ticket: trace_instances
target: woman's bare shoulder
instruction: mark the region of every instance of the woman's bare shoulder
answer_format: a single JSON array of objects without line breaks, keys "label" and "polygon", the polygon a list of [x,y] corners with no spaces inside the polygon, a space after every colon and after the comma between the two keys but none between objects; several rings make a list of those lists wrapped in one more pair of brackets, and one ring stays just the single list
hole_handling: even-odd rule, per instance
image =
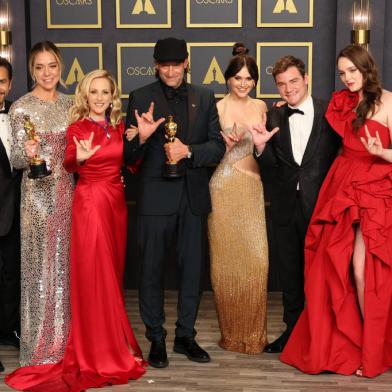
[{"label": "woman's bare shoulder", "polygon": [[216,105],[219,110],[220,107],[221,109],[224,103],[223,99],[225,98],[223,98],[219,100],[216,102]]},{"label": "woman's bare shoulder", "polygon": [[255,98],[257,99],[252,99],[252,102],[256,105],[264,112],[268,111],[266,103],[263,100],[259,99]]},{"label": "woman's bare shoulder", "polygon": [[381,98],[381,102],[385,104],[392,104],[392,92],[387,90],[383,90],[382,93]]}]

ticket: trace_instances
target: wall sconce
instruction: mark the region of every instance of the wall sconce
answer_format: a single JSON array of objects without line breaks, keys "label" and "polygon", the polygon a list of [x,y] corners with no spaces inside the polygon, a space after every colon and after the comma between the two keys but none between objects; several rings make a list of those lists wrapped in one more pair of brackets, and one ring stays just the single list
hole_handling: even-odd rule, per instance
[{"label": "wall sconce", "polygon": [[12,38],[11,40],[10,22],[10,18],[8,2],[7,0],[0,0],[0,56],[5,58],[11,61],[11,46]]},{"label": "wall sconce", "polygon": [[364,46],[367,48],[370,41],[370,9],[369,0],[353,0],[352,19],[351,43]]}]

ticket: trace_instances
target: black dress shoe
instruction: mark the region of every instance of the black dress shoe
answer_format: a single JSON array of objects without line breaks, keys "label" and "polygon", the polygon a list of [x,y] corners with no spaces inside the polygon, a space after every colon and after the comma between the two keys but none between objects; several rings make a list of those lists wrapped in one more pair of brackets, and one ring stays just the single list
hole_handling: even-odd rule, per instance
[{"label": "black dress shoe", "polygon": [[0,345],[12,346],[18,348],[19,350],[20,346],[20,339],[16,332],[11,333],[13,334],[4,335],[0,335]]},{"label": "black dress shoe", "polygon": [[0,362],[0,372],[3,372],[5,369],[1,361]]},{"label": "black dress shoe", "polygon": [[265,346],[264,351],[264,352],[269,353],[281,353],[283,350],[291,334],[291,330],[286,330],[282,335],[273,342]]},{"label": "black dress shoe", "polygon": [[203,363],[210,362],[210,357],[208,353],[199,346],[193,337],[175,337],[174,345],[173,350],[174,352],[179,353],[186,355],[189,360],[196,362]]},{"label": "black dress shoe", "polygon": [[150,365],[156,368],[163,368],[167,367],[169,363],[168,360],[167,356],[165,340],[163,338],[162,340],[156,341],[152,341],[148,358],[148,361]]}]

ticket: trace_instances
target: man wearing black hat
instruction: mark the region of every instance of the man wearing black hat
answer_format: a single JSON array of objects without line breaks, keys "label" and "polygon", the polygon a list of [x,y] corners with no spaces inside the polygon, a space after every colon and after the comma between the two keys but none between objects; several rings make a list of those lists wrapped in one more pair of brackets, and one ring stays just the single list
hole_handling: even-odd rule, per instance
[{"label": "man wearing black hat", "polygon": [[[146,326],[146,336],[152,342],[148,360],[152,366],[162,368],[168,365],[165,342],[166,332],[163,326],[165,321],[163,283],[164,260],[172,240],[176,241],[177,260],[180,273],[178,301],[178,315],[173,351],[186,355],[188,359],[198,362],[210,362],[210,357],[195,341],[196,331],[194,327],[201,295],[201,275],[206,256],[207,242],[206,235],[207,216],[211,209],[207,170],[206,166],[219,162],[226,150],[220,135],[220,129],[213,91],[186,83],[184,77],[188,67],[188,55],[185,41],[174,38],[165,38],[155,44],[154,57],[158,81],[130,93],[126,122],[127,129],[131,125],[138,127],[138,134],[130,141],[124,141],[124,159],[127,164],[140,162],[140,184],[137,201],[138,221],[138,248],[141,253],[143,265],[139,295],[141,316]],[[169,143],[164,131],[174,127],[177,131],[175,139]],[[169,122],[168,116],[173,116],[174,124]],[[177,165],[167,165],[168,162],[177,162]]]}]

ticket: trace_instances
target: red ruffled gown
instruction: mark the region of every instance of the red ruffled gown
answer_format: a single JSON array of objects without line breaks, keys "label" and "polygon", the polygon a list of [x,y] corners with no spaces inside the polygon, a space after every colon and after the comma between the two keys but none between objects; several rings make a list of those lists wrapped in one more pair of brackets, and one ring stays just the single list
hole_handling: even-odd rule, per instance
[{"label": "red ruffled gown", "polygon": [[[336,159],[323,183],[307,234],[305,244],[305,284],[306,306],[280,358],[284,362],[310,374],[326,371],[349,375],[362,366],[364,376],[373,377],[392,367],[392,182],[392,164],[368,154],[358,137],[366,137],[363,126],[356,136],[353,132],[352,121],[355,116],[354,110],[358,102],[358,95],[347,90],[334,93],[325,116],[331,125],[343,139],[343,152]],[[354,239],[354,227],[360,225],[366,247],[365,266],[365,284],[364,319],[361,318],[352,271],[352,258]],[[388,148],[391,142],[389,128],[375,120],[367,120],[366,124],[372,136],[378,131],[384,147]]]},{"label": "red ruffled gown", "polygon": [[[120,179],[120,169],[122,165],[124,127],[122,122],[116,129],[109,127],[110,139],[102,126],[85,119],[72,124],[67,130],[67,144],[64,165],[67,171],[80,173],[75,191],[72,210],[71,263],[71,328],[63,361],[56,364],[33,366],[20,368],[6,377],[6,383],[11,387],[18,390],[36,392],[84,391],[89,388],[128,383],[128,379],[136,379],[142,376],[145,371],[141,351],[136,340],[126,314],[122,287],[125,259],[127,224],[127,213],[123,185]],[[101,145],[100,149],[80,167],[76,162],[76,151],[73,135],[78,139],[87,139],[94,132],[93,145]]]}]

